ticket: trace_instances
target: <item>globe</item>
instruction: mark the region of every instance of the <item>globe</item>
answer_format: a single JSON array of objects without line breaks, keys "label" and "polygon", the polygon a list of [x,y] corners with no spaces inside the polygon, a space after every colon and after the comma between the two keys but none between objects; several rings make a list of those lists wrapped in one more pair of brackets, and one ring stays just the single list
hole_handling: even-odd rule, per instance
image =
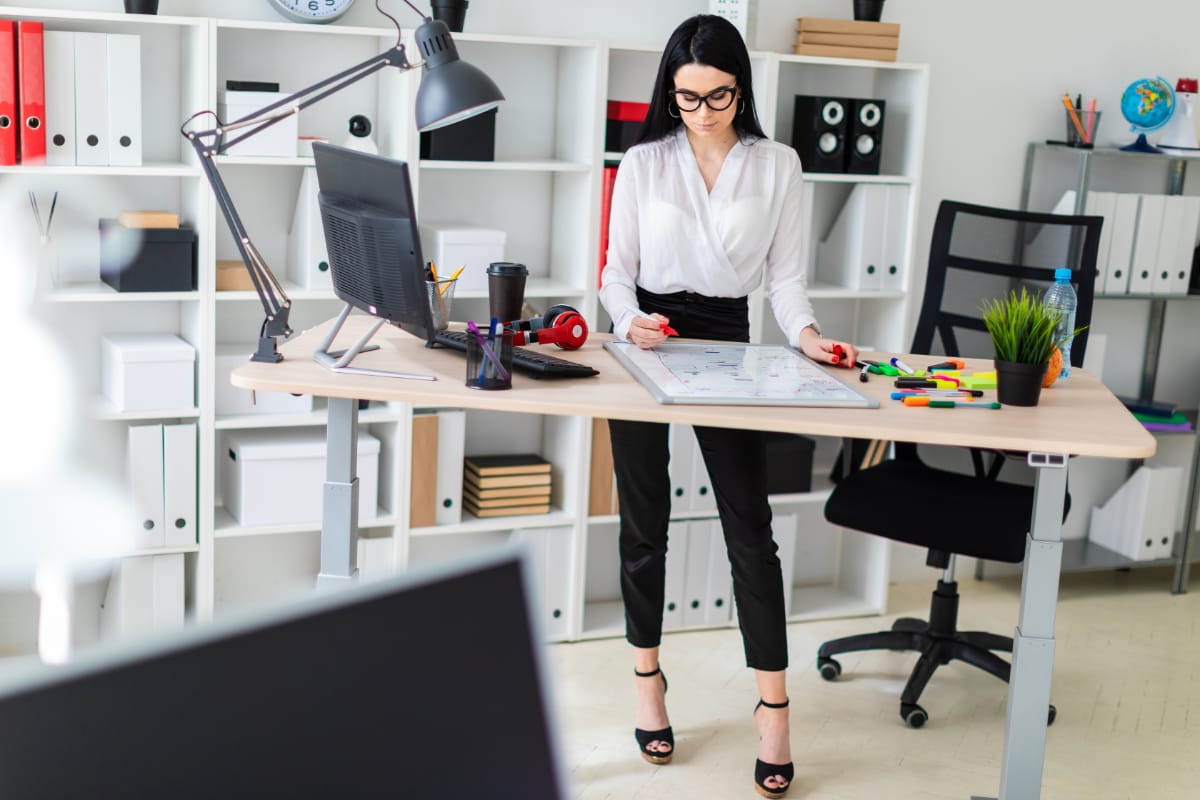
[{"label": "globe", "polygon": [[1175,110],[1175,102],[1174,93],[1170,83],[1161,77],[1139,79],[1130,84],[1123,92],[1120,103],[1121,113],[1131,125],[1131,130],[1138,133],[1138,137],[1132,144],[1124,146],[1122,150],[1157,153],[1162,151],[1146,142],[1146,134],[1161,129],[1167,124]]}]

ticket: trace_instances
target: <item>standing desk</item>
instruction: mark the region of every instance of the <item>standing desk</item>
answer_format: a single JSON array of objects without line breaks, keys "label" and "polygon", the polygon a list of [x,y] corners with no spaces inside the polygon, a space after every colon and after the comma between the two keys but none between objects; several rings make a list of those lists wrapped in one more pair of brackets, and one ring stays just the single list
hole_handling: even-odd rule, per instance
[{"label": "standing desk", "polygon": [[[311,359],[331,321],[305,332],[280,347],[286,360],[278,364],[247,363],[232,371],[232,384],[245,389],[310,394],[328,398],[327,463],[318,586],[350,583],[356,574],[357,484],[355,472],[359,399],[538,414],[610,418],[777,431],[824,436],[890,440],[1024,452],[1035,471],[1034,509],[1026,549],[1008,695],[999,800],[1036,800],[1040,795],[1055,642],[1053,634],[1061,560],[1061,524],[1069,455],[1130,459],[1152,456],[1156,442],[1097,378],[1075,368],[1066,384],[1044,392],[1039,406],[1028,408],[1005,407],[998,411],[910,408],[888,399],[893,381],[878,375],[861,384],[855,371],[833,369],[833,373],[882,405],[876,409],[661,405],[601,348],[608,335],[593,335],[586,346],[565,356],[598,368],[599,377],[541,382],[516,373],[512,391],[480,391],[465,387],[465,359],[461,353],[425,349],[423,341],[387,325],[373,339],[382,349],[358,356],[355,366],[435,375],[436,382],[331,373]],[[335,347],[346,347],[365,331],[371,319],[357,315],[348,320]],[[928,357],[904,355],[903,360],[917,368],[928,362]],[[991,361],[968,359],[968,369],[991,369]]]}]

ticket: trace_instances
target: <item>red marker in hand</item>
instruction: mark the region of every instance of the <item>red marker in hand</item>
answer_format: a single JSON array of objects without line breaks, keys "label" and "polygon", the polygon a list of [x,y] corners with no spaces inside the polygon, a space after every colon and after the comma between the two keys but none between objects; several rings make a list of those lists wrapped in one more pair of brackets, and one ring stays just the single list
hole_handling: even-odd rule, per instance
[{"label": "red marker in hand", "polygon": [[663,332],[669,336],[679,336],[678,332],[674,329],[666,322],[657,319],[639,309],[635,309],[634,313],[638,316],[656,323]]},{"label": "red marker in hand", "polygon": [[845,357],[845,352],[843,347],[839,344],[834,343],[832,351],[833,352],[832,363],[835,364],[839,364]]}]

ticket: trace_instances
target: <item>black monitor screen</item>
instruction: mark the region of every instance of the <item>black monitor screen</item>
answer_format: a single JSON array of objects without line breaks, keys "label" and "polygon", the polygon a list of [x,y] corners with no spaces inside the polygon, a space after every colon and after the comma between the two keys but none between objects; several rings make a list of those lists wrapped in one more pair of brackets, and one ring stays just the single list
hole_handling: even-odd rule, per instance
[{"label": "black monitor screen", "polygon": [[43,798],[378,798],[486,797],[531,800],[562,798],[561,772],[541,683],[541,659],[527,606],[523,562],[512,550],[419,578],[403,576],[312,598],[250,624],[218,621],[186,631],[171,642],[145,643],[136,656],[94,653],[0,689],[0,798]]},{"label": "black monitor screen", "polygon": [[405,162],[317,142],[313,147],[320,191],[319,201],[335,294],[343,301],[374,316],[381,317],[420,338],[432,343],[433,328],[425,281],[424,266],[408,168]]}]

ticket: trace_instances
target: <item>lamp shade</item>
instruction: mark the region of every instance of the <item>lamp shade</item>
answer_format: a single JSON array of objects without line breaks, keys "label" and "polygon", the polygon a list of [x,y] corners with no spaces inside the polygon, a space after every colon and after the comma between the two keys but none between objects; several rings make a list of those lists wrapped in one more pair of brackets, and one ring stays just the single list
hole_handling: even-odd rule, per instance
[{"label": "lamp shade", "polygon": [[441,20],[428,20],[415,31],[416,44],[425,66],[416,98],[415,119],[418,130],[424,132],[447,126],[495,108],[505,98],[496,84],[481,70],[461,60],[447,26]]}]

